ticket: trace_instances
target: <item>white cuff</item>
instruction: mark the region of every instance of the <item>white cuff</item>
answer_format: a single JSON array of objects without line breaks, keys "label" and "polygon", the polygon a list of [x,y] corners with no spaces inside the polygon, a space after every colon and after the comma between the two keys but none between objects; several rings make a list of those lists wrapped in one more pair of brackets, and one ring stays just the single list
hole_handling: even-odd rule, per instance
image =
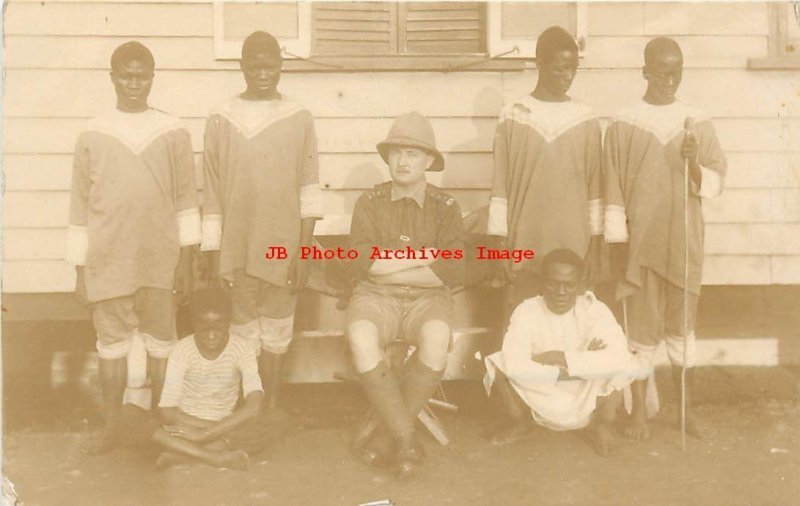
[{"label": "white cuff", "polygon": [[628,241],[627,220],[624,207],[616,205],[607,205],[605,208],[604,225],[605,243],[623,243]]},{"label": "white cuff", "polygon": [[69,225],[67,234],[66,261],[74,265],[85,265],[88,248],[88,228],[84,226]]},{"label": "white cuff", "polygon": [[491,197],[490,199],[487,224],[487,234],[492,235],[506,237],[508,233],[507,215],[508,201],[506,198],[496,197]]},{"label": "white cuff", "polygon": [[181,247],[200,244],[201,240],[201,231],[200,212],[198,208],[180,210],[176,215],[178,226],[179,242]]},{"label": "white cuff", "polygon": [[222,215],[216,214],[211,214],[202,216],[202,230],[201,251],[213,251],[220,250],[221,246],[222,224]]},{"label": "white cuff", "polygon": [[602,235],[604,230],[603,217],[603,208],[601,199],[593,199],[589,201],[589,228],[591,236]]},{"label": "white cuff", "polygon": [[701,165],[700,167],[701,171],[701,184],[697,195],[704,198],[712,198],[722,193],[722,179],[718,173]]},{"label": "white cuff", "polygon": [[305,185],[300,188],[300,215],[301,219],[306,218],[317,218],[321,219],[323,216],[321,187],[316,183]]}]

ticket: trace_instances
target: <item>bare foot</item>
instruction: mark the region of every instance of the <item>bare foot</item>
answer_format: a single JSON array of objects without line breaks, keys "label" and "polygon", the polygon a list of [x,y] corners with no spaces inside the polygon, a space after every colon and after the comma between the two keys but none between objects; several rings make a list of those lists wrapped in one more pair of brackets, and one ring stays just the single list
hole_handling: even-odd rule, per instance
[{"label": "bare foot", "polygon": [[105,429],[92,436],[86,441],[82,445],[80,449],[81,453],[85,455],[100,455],[106,453],[114,448],[118,444],[118,440],[112,431]]},{"label": "bare foot", "polygon": [[612,429],[608,424],[597,424],[593,430],[593,439],[595,451],[602,456],[609,456],[612,452],[616,445],[616,438]]},{"label": "bare foot", "polygon": [[526,419],[525,421],[521,421],[505,427],[494,433],[489,439],[490,444],[498,446],[519,442],[530,437],[534,434],[532,423]]},{"label": "bare foot", "polygon": [[186,464],[190,462],[188,458],[176,453],[168,451],[164,451],[159,454],[156,460],[156,468],[161,469],[168,468],[174,466]]},{"label": "bare foot", "polygon": [[246,470],[249,465],[249,456],[244,450],[234,450],[221,453],[214,463],[217,467],[221,467],[242,470]]},{"label": "bare foot", "polygon": [[632,440],[647,440],[650,436],[649,428],[646,421],[645,416],[631,415],[627,425],[624,430],[625,436]]}]

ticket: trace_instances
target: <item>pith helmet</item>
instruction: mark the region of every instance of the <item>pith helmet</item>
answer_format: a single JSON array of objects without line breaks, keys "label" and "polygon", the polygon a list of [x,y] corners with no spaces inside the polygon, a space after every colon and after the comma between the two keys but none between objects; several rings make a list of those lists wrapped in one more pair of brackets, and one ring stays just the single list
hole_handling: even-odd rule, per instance
[{"label": "pith helmet", "polygon": [[442,171],[444,167],[444,160],[442,154],[437,150],[433,128],[428,120],[421,114],[417,112],[412,112],[401,115],[397,118],[390,129],[386,139],[377,144],[377,149],[384,161],[388,164],[388,152],[392,146],[411,147],[423,150],[434,156],[434,161],[428,171]]}]

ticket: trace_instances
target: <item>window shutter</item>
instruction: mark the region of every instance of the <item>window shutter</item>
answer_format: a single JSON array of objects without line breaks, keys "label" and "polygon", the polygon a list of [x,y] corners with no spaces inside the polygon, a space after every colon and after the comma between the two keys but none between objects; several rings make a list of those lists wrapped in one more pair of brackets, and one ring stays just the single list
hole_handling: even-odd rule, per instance
[{"label": "window shutter", "polygon": [[312,52],[317,55],[380,55],[397,54],[397,7],[396,3],[380,2],[314,2],[312,15],[313,23]]},{"label": "window shutter", "polygon": [[486,52],[485,20],[485,4],[481,2],[408,2],[398,4],[399,31],[398,36],[401,54],[478,54]]}]

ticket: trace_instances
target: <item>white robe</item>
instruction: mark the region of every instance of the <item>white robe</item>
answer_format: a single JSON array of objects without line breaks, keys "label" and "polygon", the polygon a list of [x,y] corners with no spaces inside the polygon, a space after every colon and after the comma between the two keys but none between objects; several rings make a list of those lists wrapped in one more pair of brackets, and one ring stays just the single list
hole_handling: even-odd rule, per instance
[{"label": "white robe", "polygon": [[[513,313],[501,350],[485,358],[487,372],[483,382],[489,393],[498,369],[506,376],[515,390],[530,408],[534,420],[541,425],[554,430],[580,429],[588,425],[596,405],[596,399],[627,387],[635,378],[635,366],[632,356],[628,351],[626,337],[609,309],[590,292],[579,296],[573,309],[559,316],[549,310],[542,296],[529,299],[520,304]],[[551,350],[564,352],[570,378],[559,380],[559,367],[535,363],[530,357]],[[604,350],[587,351],[589,344],[595,337],[607,344]]]}]

